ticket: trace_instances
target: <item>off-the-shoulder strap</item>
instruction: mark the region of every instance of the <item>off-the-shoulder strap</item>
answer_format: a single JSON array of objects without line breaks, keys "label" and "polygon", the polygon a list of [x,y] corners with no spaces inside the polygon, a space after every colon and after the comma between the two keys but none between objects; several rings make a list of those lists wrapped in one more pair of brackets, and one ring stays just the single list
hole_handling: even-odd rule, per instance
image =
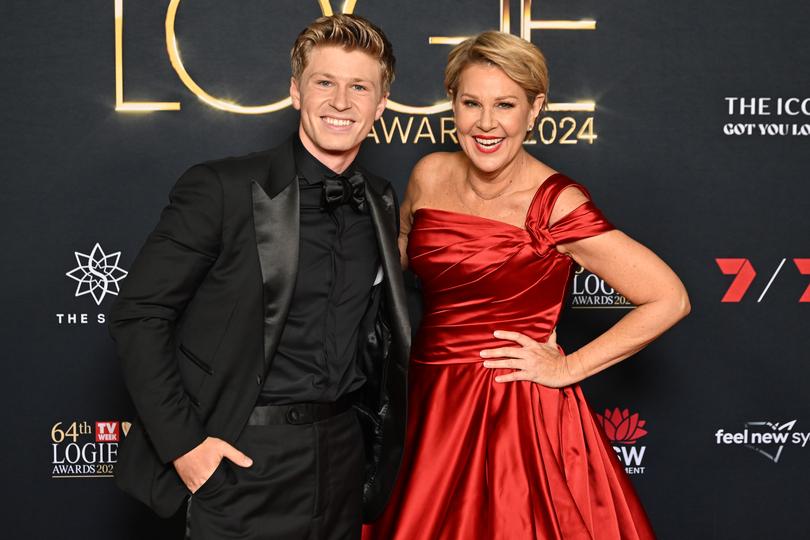
[{"label": "off-the-shoulder strap", "polygon": [[[557,173],[549,178],[541,185],[529,211],[527,223],[527,229],[543,252],[557,244],[575,241],[597,235],[615,228],[590,199],[590,194],[586,188],[564,175]],[[560,194],[567,188],[578,188],[589,200],[572,210],[549,227],[549,221],[553,209]]]}]

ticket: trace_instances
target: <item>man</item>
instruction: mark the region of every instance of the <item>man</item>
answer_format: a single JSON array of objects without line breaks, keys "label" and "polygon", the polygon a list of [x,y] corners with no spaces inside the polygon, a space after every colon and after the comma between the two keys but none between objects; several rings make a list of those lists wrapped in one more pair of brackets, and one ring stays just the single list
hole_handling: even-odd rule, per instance
[{"label": "man", "polygon": [[110,317],[110,327],[138,416],[121,448],[115,475],[119,486],[164,516],[172,515],[190,494],[187,520],[191,538],[343,539],[359,537],[362,518],[373,519],[383,508],[395,479],[404,440],[407,359],[410,337],[397,246],[398,210],[392,186],[354,163],[360,146],[385,107],[395,63],[390,44],[380,29],[358,16],[339,15],[318,19],[300,34],[291,52],[293,106],[301,112],[298,133],[280,147],[247,156],[209,162],[190,168],[176,183],[157,226],[136,258]]}]

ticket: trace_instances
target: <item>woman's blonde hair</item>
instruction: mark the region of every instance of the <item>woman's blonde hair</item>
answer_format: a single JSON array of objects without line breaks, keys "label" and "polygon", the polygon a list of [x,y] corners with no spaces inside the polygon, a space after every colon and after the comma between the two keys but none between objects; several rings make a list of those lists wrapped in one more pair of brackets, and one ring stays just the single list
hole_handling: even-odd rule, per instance
[{"label": "woman's blonde hair", "polygon": [[382,92],[387,93],[394,78],[395,60],[391,44],[381,29],[363,17],[350,14],[338,14],[330,16],[318,18],[303,30],[297,38],[290,53],[292,74],[295,79],[299,80],[307,65],[310,53],[314,47],[325,45],[333,45],[340,46],[349,51],[360,50],[379,60],[382,72]]},{"label": "woman's blonde hair", "polygon": [[454,99],[463,70],[470,65],[476,63],[490,64],[498,67],[511,79],[517,83],[525,92],[529,103],[533,103],[536,97],[541,94],[547,96],[542,107],[546,107],[549,83],[548,71],[545,57],[537,47],[529,42],[511,34],[495,31],[486,31],[464,41],[451,50],[445,70],[444,84],[449,96]]}]

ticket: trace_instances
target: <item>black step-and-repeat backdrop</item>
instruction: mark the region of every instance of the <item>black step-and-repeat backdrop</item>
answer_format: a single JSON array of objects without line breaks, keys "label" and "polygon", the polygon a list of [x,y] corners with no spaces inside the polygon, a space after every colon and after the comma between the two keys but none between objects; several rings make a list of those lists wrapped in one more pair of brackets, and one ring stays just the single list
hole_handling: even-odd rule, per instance
[{"label": "black step-and-repeat backdrop", "polygon": [[[683,277],[694,307],[687,320],[639,355],[585,383],[585,391],[634,482],[662,539],[789,539],[810,537],[810,288],[810,9],[804,0],[641,1],[637,0],[356,0],[88,0],[60,2],[10,0],[0,6],[2,202],[2,393],[3,537],[17,539],[179,539],[183,518],[162,521],[115,489],[112,479],[118,448],[133,414],[105,326],[105,316],[143,239],[155,223],[170,187],[182,170],[199,161],[266,148],[281,141],[297,124],[288,100],[288,50],[299,30],[324,11],[355,11],[382,25],[396,47],[398,72],[389,108],[366,142],[361,156],[370,168],[389,177],[402,194],[411,165],[426,152],[455,148],[452,118],[441,85],[446,52],[462,37],[496,27],[538,43],[550,60],[551,106],[528,144],[528,151],[588,186],[598,204],[618,226],[659,253]],[[634,307],[597,276],[577,273],[558,340],[569,351],[588,341]]]}]

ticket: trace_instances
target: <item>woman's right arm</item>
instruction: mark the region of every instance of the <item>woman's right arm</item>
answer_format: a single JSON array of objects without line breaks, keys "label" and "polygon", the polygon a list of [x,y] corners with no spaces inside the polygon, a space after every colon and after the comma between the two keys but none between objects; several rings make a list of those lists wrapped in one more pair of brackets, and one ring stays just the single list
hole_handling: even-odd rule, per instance
[{"label": "woman's right arm", "polygon": [[412,226],[413,217],[412,212],[412,199],[411,195],[413,182],[410,180],[400,207],[400,227],[398,239],[398,245],[402,267],[403,271],[407,270],[408,262],[407,252],[408,236]]},{"label": "woman's right arm", "polygon": [[411,172],[405,194],[400,207],[400,230],[398,240],[398,245],[400,252],[402,269],[407,271],[408,263],[407,248],[409,234],[412,228],[413,214],[417,208],[425,205],[426,184],[441,164],[442,158],[441,153],[436,152],[423,157],[416,164]]}]

